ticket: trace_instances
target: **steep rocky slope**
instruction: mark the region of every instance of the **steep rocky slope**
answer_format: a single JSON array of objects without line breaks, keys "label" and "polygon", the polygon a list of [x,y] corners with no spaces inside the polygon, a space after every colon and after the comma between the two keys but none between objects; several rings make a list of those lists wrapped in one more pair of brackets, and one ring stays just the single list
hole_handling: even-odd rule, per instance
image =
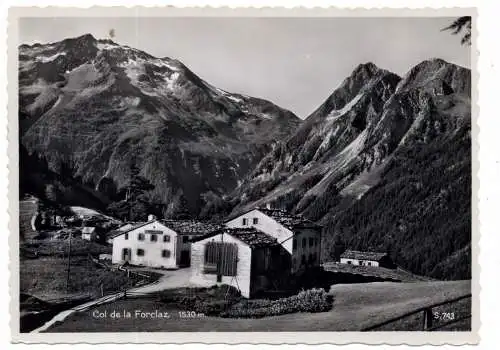
[{"label": "steep rocky slope", "polygon": [[89,34],[49,44],[21,45],[19,49],[19,114],[22,143],[30,154],[34,152],[46,160],[51,170],[68,175],[98,190],[117,191],[128,182],[131,165],[139,166],[143,176],[152,182],[155,188],[150,194],[150,200],[167,204],[166,214],[173,214],[182,203],[191,213],[196,214],[222,194],[232,190],[270,148],[271,143],[286,137],[299,126],[300,120],[292,113],[264,100],[238,94],[232,94],[216,88],[201,79],[180,62],[169,58],[156,58],[144,52],[106,40],[97,40]]},{"label": "steep rocky slope", "polygon": [[399,264],[415,272],[441,278],[465,278],[470,276],[470,224],[471,175],[470,70],[437,59],[421,62],[402,78],[368,63],[359,66],[301,126],[288,140],[276,145],[251,174],[231,195],[233,214],[251,207],[269,203],[304,215],[324,225],[325,259],[332,259],[334,240],[343,240],[349,247],[357,249],[390,250]]}]

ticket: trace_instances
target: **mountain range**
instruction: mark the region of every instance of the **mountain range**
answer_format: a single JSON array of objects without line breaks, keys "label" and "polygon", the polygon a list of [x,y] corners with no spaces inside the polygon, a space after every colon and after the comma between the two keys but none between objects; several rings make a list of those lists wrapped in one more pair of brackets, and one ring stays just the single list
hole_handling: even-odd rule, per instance
[{"label": "mountain range", "polygon": [[164,214],[174,214],[182,203],[190,213],[198,214],[208,200],[234,189],[247,173],[270,148],[272,143],[289,135],[302,122],[294,114],[267,101],[239,94],[232,94],[212,86],[200,78],[180,62],[167,57],[156,58],[144,52],[106,40],[96,40],[91,34],[50,44],[20,45],[19,50],[19,76],[20,126],[23,145],[29,153],[36,152],[45,158],[50,169],[57,172],[63,167],[83,183],[95,188],[120,189],[128,182],[130,166],[136,166],[155,188],[150,194],[150,200],[169,204]]},{"label": "mountain range", "polygon": [[268,204],[301,214],[323,225],[325,245],[324,259],[335,258],[335,243],[341,243],[355,249],[366,250],[390,251],[399,265],[409,268],[414,272],[439,278],[445,277],[456,278],[470,277],[471,197],[471,141],[470,70],[433,58],[414,67],[403,77],[379,68],[371,63],[359,65],[317,110],[311,114],[290,138],[274,146],[239,187],[230,195],[231,207],[234,213],[253,207]]},{"label": "mountain range", "polygon": [[148,194],[151,201],[165,203],[164,215],[171,216],[186,209],[194,216],[233,215],[253,207],[269,204],[307,217],[323,225],[323,260],[336,259],[338,245],[363,250],[388,250],[399,265],[413,272],[438,278],[470,278],[471,204],[471,70],[437,59],[424,61],[412,68],[402,77],[369,63],[359,65],[308,118],[302,121],[291,112],[262,99],[227,92],[210,85],[175,59],[154,57],[137,49],[85,35],[51,44],[20,45],[19,50],[19,111],[21,146],[25,153],[41,157],[51,171],[89,188],[99,196],[111,198],[130,181],[130,167],[137,166],[142,176],[155,186]]}]

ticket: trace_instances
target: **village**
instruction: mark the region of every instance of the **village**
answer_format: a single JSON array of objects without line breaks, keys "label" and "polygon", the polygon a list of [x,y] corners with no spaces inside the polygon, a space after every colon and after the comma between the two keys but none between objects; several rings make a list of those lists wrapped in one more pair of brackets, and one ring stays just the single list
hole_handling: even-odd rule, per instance
[{"label": "village", "polygon": [[[271,208],[268,204],[265,208],[256,208],[233,217],[221,223],[192,220],[159,219],[151,213],[145,222],[128,222],[119,224],[108,217],[98,217],[91,215],[81,215],[64,219],[60,216],[53,219],[55,225],[63,226],[49,239],[62,240],[79,239],[111,247],[111,253],[102,253],[95,257],[101,261],[112,265],[170,270],[182,270],[183,275],[189,275],[189,284],[196,286],[228,285],[237,289],[243,297],[250,298],[268,291],[283,291],[290,288],[291,277],[298,279],[321,269],[321,226],[299,215],[294,215],[283,210]],[[345,250],[337,263],[354,266],[371,266],[392,269],[397,268],[387,253]],[[32,219],[32,230],[37,231],[37,214]]]},{"label": "village", "polygon": [[[415,275],[398,267],[386,252],[344,250],[337,260],[322,259],[322,227],[307,218],[268,206],[252,209],[218,222],[183,219],[161,219],[151,214],[143,222],[124,222],[87,208],[71,207],[72,215],[50,210],[39,211],[33,208],[26,213],[21,229],[26,236],[21,245],[21,324],[25,331],[66,331],[77,324],[84,329],[89,325],[109,330],[110,325],[102,315],[112,314],[118,307],[123,308],[122,313],[133,315],[139,309],[138,314],[173,315],[180,323],[168,323],[168,330],[193,330],[208,320],[224,323],[223,329],[235,325],[225,323],[227,319],[261,319],[269,316],[296,315],[298,324],[303,312],[324,314],[327,319],[325,326],[334,321],[328,314],[341,310],[341,306],[334,307],[334,300],[342,300],[342,293],[381,293],[375,283],[381,283],[392,297],[408,298],[408,282],[412,282],[411,296],[418,292],[423,297],[431,291],[435,282],[428,278]],[[68,308],[76,321],[52,323],[58,313]],[[145,330],[155,329],[164,330],[167,325],[151,319],[141,319]],[[444,282],[455,294],[463,293],[464,285]],[[21,203],[22,208],[37,201],[31,199]],[[111,330],[122,329],[113,322]],[[450,296],[446,293],[434,297],[441,298]],[[368,319],[373,323],[384,318]],[[152,302],[155,309],[146,310]],[[253,324],[259,330],[262,324]]]}]

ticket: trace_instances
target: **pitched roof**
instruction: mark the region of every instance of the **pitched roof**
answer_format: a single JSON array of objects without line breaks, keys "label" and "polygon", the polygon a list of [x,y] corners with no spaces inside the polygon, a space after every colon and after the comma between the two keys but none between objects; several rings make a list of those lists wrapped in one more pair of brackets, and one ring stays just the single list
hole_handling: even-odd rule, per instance
[{"label": "pitched roof", "polygon": [[210,222],[206,222],[191,220],[159,220],[162,224],[170,228],[177,233],[181,235],[204,235],[217,230],[221,229],[223,226],[220,224]]},{"label": "pitched roof", "polygon": [[350,250],[346,250],[340,257],[343,258],[352,259],[365,260],[378,261],[382,259],[383,257],[387,256],[387,253],[373,252],[367,252]]},{"label": "pitched roof", "polygon": [[83,234],[86,234],[95,232],[96,228],[96,227],[87,226],[83,228],[82,231]]},{"label": "pitched roof", "polygon": [[257,248],[267,246],[273,246],[279,244],[276,238],[254,228],[227,228],[222,231],[240,240],[248,245],[252,248]]},{"label": "pitched roof", "polygon": [[157,219],[149,221],[136,223],[128,223],[117,229],[109,232],[107,235],[107,238],[115,238],[121,235],[146,225],[157,220],[155,220]]},{"label": "pitched roof", "polygon": [[227,234],[241,241],[247,245],[251,248],[261,248],[261,247],[278,245],[279,244],[276,238],[254,228],[228,228],[226,227],[210,233],[209,234],[192,239],[192,242],[197,242],[216,235],[221,234]]},{"label": "pitched roof", "polygon": [[283,210],[277,209],[255,208],[264,214],[272,218],[279,223],[288,229],[293,231],[293,229],[298,228],[319,228],[322,227],[309,220],[301,215],[295,215]]},{"label": "pitched roof", "polygon": [[108,238],[114,238],[123,234],[131,231],[156,221],[169,228],[181,235],[205,235],[217,230],[221,229],[223,226],[219,224],[208,222],[204,222],[192,220],[177,220],[165,219],[161,220],[156,219],[149,221],[145,222],[133,223],[129,223],[115,230],[108,233]]}]

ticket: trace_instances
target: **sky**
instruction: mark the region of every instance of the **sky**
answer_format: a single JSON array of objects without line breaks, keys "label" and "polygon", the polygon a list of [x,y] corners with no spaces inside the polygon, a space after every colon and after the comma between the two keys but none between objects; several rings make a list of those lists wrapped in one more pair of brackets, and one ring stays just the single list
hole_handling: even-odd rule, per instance
[{"label": "sky", "polygon": [[117,18],[60,18],[22,18],[19,27],[19,44],[48,43],[89,33],[98,39],[105,39],[112,28],[115,33],[114,42],[145,51],[154,56],[178,59],[199,76],[211,84],[229,92],[240,93],[269,100],[303,118],[313,112],[353,70],[360,63],[372,62],[381,68],[403,75],[412,67],[422,61],[431,58],[440,58],[459,65],[470,68],[470,47],[461,45],[459,36],[440,31],[455,18],[225,18],[193,17]]}]

